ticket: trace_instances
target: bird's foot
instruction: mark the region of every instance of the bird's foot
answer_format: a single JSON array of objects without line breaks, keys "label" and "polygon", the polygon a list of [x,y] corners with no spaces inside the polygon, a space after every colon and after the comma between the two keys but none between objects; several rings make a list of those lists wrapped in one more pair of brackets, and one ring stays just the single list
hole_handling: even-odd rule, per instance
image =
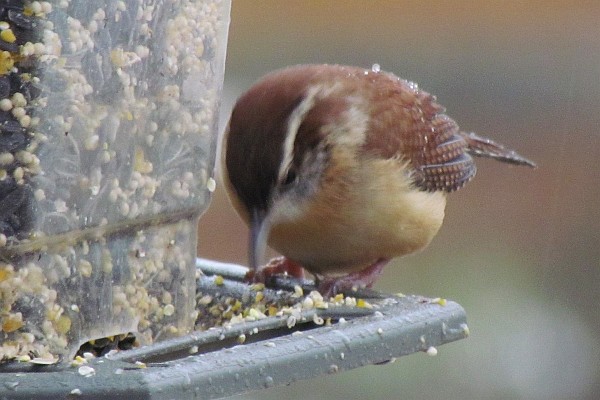
[{"label": "bird's foot", "polygon": [[277,257],[272,259],[264,266],[256,270],[250,270],[247,272],[244,281],[251,283],[261,283],[266,284],[270,282],[275,275],[285,275],[300,279],[304,279],[304,269],[297,263],[285,257]]},{"label": "bird's foot", "polygon": [[364,288],[370,288],[373,284],[380,276],[384,268],[390,260],[388,259],[379,259],[361,271],[351,273],[347,275],[339,277],[327,277],[319,279],[317,283],[317,289],[324,298],[332,297],[339,293],[349,293]]}]

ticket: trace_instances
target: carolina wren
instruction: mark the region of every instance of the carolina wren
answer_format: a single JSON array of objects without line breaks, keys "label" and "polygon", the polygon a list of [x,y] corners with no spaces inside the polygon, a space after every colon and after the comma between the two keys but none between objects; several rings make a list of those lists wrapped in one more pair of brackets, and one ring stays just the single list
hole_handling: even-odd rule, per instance
[{"label": "carolina wren", "polygon": [[293,263],[297,263],[316,276],[320,290],[329,294],[359,286],[371,286],[388,260],[421,250],[428,245],[442,225],[447,194],[461,188],[475,175],[476,167],[471,156],[490,157],[504,162],[535,167],[533,162],[493,141],[462,131],[430,94],[419,89],[417,85],[375,68],[371,70],[339,65],[300,65],[279,70],[265,76],[239,98],[233,109],[222,147],[222,168],[225,185],[233,206],[250,227],[249,265],[260,276],[259,264],[267,243]]}]

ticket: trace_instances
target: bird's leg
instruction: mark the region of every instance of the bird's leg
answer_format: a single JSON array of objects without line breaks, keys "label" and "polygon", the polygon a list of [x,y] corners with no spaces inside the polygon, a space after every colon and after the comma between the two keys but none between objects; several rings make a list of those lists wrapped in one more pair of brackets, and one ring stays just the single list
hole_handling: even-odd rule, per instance
[{"label": "bird's leg", "polygon": [[332,297],[339,293],[355,291],[362,288],[370,288],[373,284],[380,276],[384,268],[390,260],[388,259],[379,259],[361,271],[351,273],[347,275],[339,277],[327,277],[319,279],[317,283],[317,290],[326,298]]},{"label": "bird's leg", "polygon": [[304,270],[301,265],[285,257],[277,257],[272,259],[264,266],[256,270],[249,270],[245,277],[245,282],[260,283],[266,283],[275,275],[285,275],[300,279],[304,279]]}]

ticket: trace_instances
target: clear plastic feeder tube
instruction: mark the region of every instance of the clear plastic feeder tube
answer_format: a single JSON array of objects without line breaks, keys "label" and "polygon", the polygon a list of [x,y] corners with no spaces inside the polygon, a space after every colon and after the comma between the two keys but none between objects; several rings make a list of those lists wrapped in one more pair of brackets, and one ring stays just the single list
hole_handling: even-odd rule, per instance
[{"label": "clear plastic feeder tube", "polygon": [[0,361],[72,357],[81,344],[89,340],[133,332],[142,344],[188,332],[194,325],[196,227],[197,219],[207,206],[213,166],[229,16],[229,0],[62,0],[46,1],[0,0]]}]

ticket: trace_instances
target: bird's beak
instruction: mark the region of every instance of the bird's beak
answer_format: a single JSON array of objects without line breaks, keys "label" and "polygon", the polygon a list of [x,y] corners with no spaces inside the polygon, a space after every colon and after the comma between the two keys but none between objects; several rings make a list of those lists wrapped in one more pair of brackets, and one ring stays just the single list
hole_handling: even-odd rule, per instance
[{"label": "bird's beak", "polygon": [[250,268],[255,271],[262,262],[266,249],[270,226],[267,216],[267,213],[261,210],[255,209],[252,213],[250,224],[249,255]]}]

